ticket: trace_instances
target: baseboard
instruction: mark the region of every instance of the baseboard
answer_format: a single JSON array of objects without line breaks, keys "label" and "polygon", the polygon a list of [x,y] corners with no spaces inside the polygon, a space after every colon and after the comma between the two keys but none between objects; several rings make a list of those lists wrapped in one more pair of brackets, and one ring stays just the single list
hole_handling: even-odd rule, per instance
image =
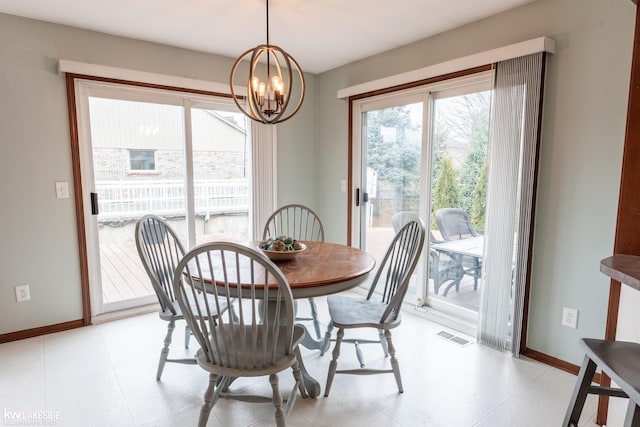
[{"label": "baseboard", "polygon": [[8,333],[0,334],[0,344],[3,343],[44,335],[52,333],[64,331],[85,326],[83,319],[76,320],[50,325],[24,330]]},{"label": "baseboard", "polygon": [[[535,360],[572,374],[577,376],[581,367],[571,363],[554,357],[538,351],[529,348],[525,348],[521,353],[522,355]],[[600,373],[596,373],[594,377],[594,382],[600,384]]]}]

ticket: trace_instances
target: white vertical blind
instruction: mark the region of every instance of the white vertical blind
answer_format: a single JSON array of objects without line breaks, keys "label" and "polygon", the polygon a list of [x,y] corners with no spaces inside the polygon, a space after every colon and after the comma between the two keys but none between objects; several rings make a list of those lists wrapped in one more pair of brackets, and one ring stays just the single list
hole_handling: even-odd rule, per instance
[{"label": "white vertical blind", "polygon": [[508,340],[512,334],[512,352],[519,355],[519,345],[522,328],[522,318],[532,212],[538,141],[538,130],[541,96],[540,90],[543,71],[543,52],[499,62],[496,67],[496,80],[493,94],[490,142],[486,234],[483,267],[485,289],[481,299],[478,333],[479,341],[502,351],[507,348]]},{"label": "white vertical blind", "polygon": [[262,236],[263,227],[271,213],[276,210],[277,190],[277,178],[276,174],[277,168],[277,129],[275,125],[266,125],[251,120],[252,146],[252,160],[253,164],[252,185],[252,207],[251,211],[253,216],[251,220],[253,233],[252,241],[258,239]]}]

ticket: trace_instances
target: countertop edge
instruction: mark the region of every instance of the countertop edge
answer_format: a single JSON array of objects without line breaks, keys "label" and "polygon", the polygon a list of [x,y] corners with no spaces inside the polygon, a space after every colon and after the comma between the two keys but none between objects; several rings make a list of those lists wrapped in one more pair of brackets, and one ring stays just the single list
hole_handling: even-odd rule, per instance
[{"label": "countertop edge", "polygon": [[617,254],[601,260],[600,269],[602,273],[623,284],[640,291],[640,256],[620,254]]}]

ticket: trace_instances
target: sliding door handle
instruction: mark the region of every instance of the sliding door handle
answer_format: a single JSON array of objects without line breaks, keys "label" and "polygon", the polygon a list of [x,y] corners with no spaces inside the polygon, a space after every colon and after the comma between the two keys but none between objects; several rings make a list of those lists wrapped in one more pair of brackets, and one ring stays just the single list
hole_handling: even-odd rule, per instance
[{"label": "sliding door handle", "polygon": [[93,192],[91,193],[90,193],[91,213],[93,215],[97,215],[99,214],[98,201],[98,194],[94,192]]},{"label": "sliding door handle", "polygon": [[369,197],[367,192],[362,192],[358,187],[356,190],[355,198],[355,202],[356,206],[359,206],[368,202],[369,201]]}]

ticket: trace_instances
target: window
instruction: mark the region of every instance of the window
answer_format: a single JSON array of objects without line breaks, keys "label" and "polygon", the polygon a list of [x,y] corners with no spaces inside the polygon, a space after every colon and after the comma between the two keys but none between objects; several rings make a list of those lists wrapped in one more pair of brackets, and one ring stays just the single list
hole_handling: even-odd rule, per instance
[{"label": "window", "polygon": [[130,170],[135,171],[156,171],[155,151],[153,150],[129,150]]},{"label": "window", "polygon": [[[264,223],[275,207],[276,136],[275,127],[251,122],[238,112],[236,104],[223,92],[209,92],[210,82],[201,82],[206,89],[168,89],[171,85],[158,85],[151,82],[118,81],[108,76],[100,77],[104,69],[83,63],[81,75],[67,74],[69,100],[71,125],[76,128],[71,134],[74,159],[74,183],[81,191],[76,193],[76,203],[98,196],[98,214],[86,208],[83,218],[78,218],[78,231],[87,260],[81,273],[83,295],[91,295],[83,300],[83,320],[87,322],[109,312],[128,309],[157,300],[141,266],[130,268],[139,258],[132,243],[137,219],[150,212],[165,218],[179,235],[187,249],[209,240],[219,240],[222,233],[236,240],[247,241],[260,234]],[[113,265],[118,259],[128,265]],[[129,75],[132,70],[116,69]],[[91,69],[97,76],[87,78]],[[136,288],[130,288],[134,279]]]}]

